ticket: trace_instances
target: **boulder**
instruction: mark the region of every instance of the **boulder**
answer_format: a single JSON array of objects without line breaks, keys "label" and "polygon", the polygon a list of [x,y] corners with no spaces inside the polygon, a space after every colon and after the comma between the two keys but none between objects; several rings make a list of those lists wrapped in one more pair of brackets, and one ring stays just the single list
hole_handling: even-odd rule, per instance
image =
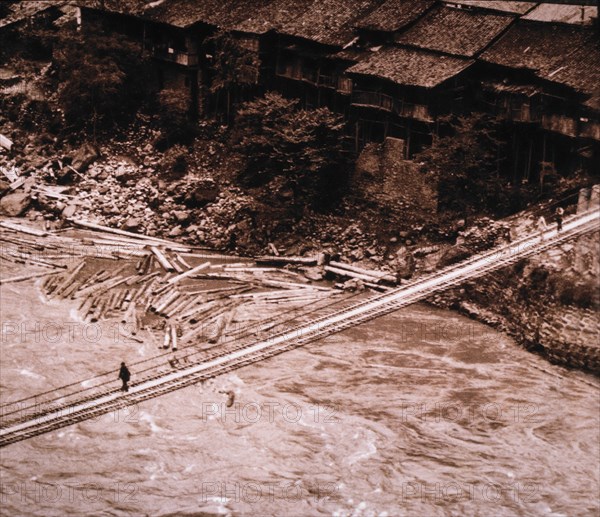
[{"label": "boulder", "polygon": [[116,179],[122,182],[126,181],[131,172],[128,168],[122,165],[120,165],[114,174]]},{"label": "boulder", "polygon": [[188,222],[192,214],[188,211],[182,210],[177,210],[172,212],[173,217],[174,216],[178,223],[182,224]]},{"label": "boulder", "polygon": [[17,193],[6,194],[0,201],[0,214],[3,215],[16,217],[25,213],[29,207],[31,200],[29,194],[21,192]]},{"label": "boulder", "polygon": [[133,217],[131,217],[126,220],[122,226],[122,229],[128,231],[138,231],[142,224],[142,220],[139,218]]},{"label": "boulder", "polygon": [[171,237],[178,237],[182,235],[183,233],[183,228],[182,230],[181,226],[175,226],[168,232],[168,236]]},{"label": "boulder", "polygon": [[82,173],[99,157],[99,153],[96,147],[86,142],[72,157],[72,162],[71,166],[79,172]]},{"label": "boulder", "polygon": [[365,287],[363,281],[359,279],[350,279],[342,284],[342,287],[344,290],[351,291],[361,292],[365,290]]},{"label": "boulder", "polygon": [[75,204],[69,204],[62,210],[61,217],[62,217],[66,219],[70,218],[74,216],[77,210],[77,205]]},{"label": "boulder", "polygon": [[35,178],[30,176],[31,177],[26,178],[24,183],[23,186],[23,191],[26,193],[30,193],[32,189],[36,184],[37,183]]},{"label": "boulder", "polygon": [[397,276],[400,278],[405,279],[411,278],[414,273],[415,269],[415,260],[412,253],[405,247],[403,246],[396,252],[396,256],[393,264],[395,268]]},{"label": "boulder", "polygon": [[308,279],[312,281],[318,281],[323,280],[324,276],[322,267],[308,267],[303,269],[304,276]]},{"label": "boulder", "polygon": [[214,202],[218,198],[219,194],[219,188],[214,184],[206,183],[208,184],[199,185],[194,188],[186,197],[186,203],[193,206],[202,206],[208,203]]},{"label": "boulder", "polygon": [[459,245],[455,245],[450,248],[443,254],[438,263],[437,267],[439,268],[448,266],[454,264],[463,260],[469,257],[472,253],[468,249],[464,247]]},{"label": "boulder", "polygon": [[4,180],[5,179],[0,179],[0,196],[9,190],[10,184],[9,182]]}]

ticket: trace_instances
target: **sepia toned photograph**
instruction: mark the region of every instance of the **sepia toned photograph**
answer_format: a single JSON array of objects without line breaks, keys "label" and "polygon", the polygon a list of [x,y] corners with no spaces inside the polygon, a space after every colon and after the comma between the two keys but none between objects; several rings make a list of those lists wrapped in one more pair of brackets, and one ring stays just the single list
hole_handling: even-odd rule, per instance
[{"label": "sepia toned photograph", "polygon": [[600,517],[600,25],[596,0],[0,0],[0,517]]}]

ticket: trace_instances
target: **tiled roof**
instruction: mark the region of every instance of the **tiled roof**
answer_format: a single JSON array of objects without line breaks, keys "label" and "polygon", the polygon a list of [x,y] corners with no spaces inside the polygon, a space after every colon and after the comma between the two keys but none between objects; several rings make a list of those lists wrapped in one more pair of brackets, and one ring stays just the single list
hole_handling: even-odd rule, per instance
[{"label": "tiled roof", "polygon": [[48,0],[44,1],[23,1],[8,5],[9,14],[0,20],[0,28],[14,24],[32,17],[33,16],[53,7],[59,7],[66,3],[65,1],[53,0]]},{"label": "tiled roof", "polygon": [[227,29],[238,24],[249,17],[254,10],[259,9],[269,3],[269,0],[202,0],[198,1],[184,0],[163,0],[161,3],[146,10],[143,16],[151,20],[183,28],[193,25],[200,22],[220,28]]},{"label": "tiled roof", "polygon": [[600,50],[597,39],[594,43],[590,40],[586,45],[580,47],[563,60],[558,68],[550,72],[545,72],[545,78],[554,82],[567,85],[577,91],[587,94],[591,97],[586,104],[596,110],[600,109]]},{"label": "tiled roof", "polygon": [[519,22],[480,56],[483,60],[506,67],[532,70],[540,78],[566,85],[588,95],[597,95],[600,78],[600,48],[598,44],[599,39],[594,29],[559,24]]},{"label": "tiled roof", "polygon": [[[138,16],[143,14],[144,10],[148,8],[150,1],[142,0],[75,0],[74,3],[78,6],[116,13]],[[166,0],[157,0],[161,2]]]},{"label": "tiled roof", "polygon": [[[149,0],[105,0],[106,4],[105,10],[120,12],[142,17],[157,22],[185,28],[200,22],[220,28],[260,34],[271,30],[332,46],[344,46],[355,37],[353,30],[358,21],[380,5],[385,0],[157,0],[153,2]],[[85,5],[94,4],[98,5],[99,0],[78,0]]]},{"label": "tiled roof", "polygon": [[355,38],[354,29],[358,22],[380,5],[383,0],[315,0],[304,14],[285,23],[281,29],[282,33],[333,46],[343,46]]},{"label": "tiled roof", "polygon": [[399,30],[417,19],[431,7],[435,4],[435,0],[387,0],[370,14],[358,22],[357,27],[363,29],[387,32],[393,32]]},{"label": "tiled roof", "polygon": [[564,5],[550,4],[541,4],[522,18],[529,20],[548,22],[556,22],[574,24],[588,25],[592,23],[593,18],[597,18],[598,14],[598,6],[592,6]]},{"label": "tiled roof", "polygon": [[276,30],[280,29],[290,21],[304,15],[311,7],[315,0],[274,0],[258,9],[253,9],[248,13],[248,17],[233,27],[236,30],[257,34],[262,34],[270,30]]},{"label": "tiled roof", "polygon": [[530,2],[525,2],[505,0],[442,0],[446,3],[452,5],[461,5],[468,8],[479,8],[512,13],[522,15],[526,13],[533,8],[537,4]]},{"label": "tiled roof", "polygon": [[511,15],[470,11],[443,6],[439,6],[425,15],[410,29],[397,37],[397,43],[468,57],[472,57],[482,50],[496,37],[509,26],[515,17]]},{"label": "tiled roof", "polygon": [[373,53],[370,57],[348,69],[348,73],[373,76],[389,80],[398,84],[428,88],[432,88],[459,74],[475,62],[469,59],[436,54],[428,51],[398,47],[389,47]]}]

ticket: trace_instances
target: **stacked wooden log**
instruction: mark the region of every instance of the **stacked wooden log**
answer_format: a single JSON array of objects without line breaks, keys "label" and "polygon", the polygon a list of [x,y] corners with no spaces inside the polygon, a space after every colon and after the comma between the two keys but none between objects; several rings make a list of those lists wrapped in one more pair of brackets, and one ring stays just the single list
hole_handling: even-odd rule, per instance
[{"label": "stacked wooden log", "polygon": [[[41,277],[40,285],[48,300],[71,300],[76,302],[82,321],[93,322],[115,319],[122,324],[131,339],[142,342],[141,332],[160,348],[174,352],[190,346],[205,348],[226,342],[232,334],[239,332],[238,314],[250,314],[253,322],[266,318],[271,320],[270,327],[278,326],[276,314],[312,305],[340,292],[328,287],[310,284],[302,274],[275,266],[284,261],[253,260],[201,253],[168,241],[74,221],[83,230],[46,232],[23,224],[3,221],[0,225],[0,235],[4,248],[0,258],[43,267],[46,271],[14,276],[3,281],[18,281]],[[315,264],[317,260],[289,257],[284,262],[303,266]]]}]

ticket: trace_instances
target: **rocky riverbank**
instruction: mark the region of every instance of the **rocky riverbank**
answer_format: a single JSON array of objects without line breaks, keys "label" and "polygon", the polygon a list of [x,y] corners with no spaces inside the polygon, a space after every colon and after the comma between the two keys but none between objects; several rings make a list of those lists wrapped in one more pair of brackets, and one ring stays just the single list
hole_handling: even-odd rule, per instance
[{"label": "rocky riverbank", "polygon": [[[453,309],[507,333],[527,349],[543,356],[553,363],[590,372],[600,376],[600,320],[598,311],[600,307],[600,233],[596,232],[519,263],[501,272],[492,274],[454,290],[436,296],[430,301],[437,306]],[[526,218],[513,219],[513,229],[518,232],[526,222]]]},{"label": "rocky riverbank", "polygon": [[487,218],[473,219],[467,229],[465,221],[431,225],[415,222],[398,222],[397,214],[387,217],[350,194],[333,209],[323,213],[305,205],[299,213],[284,186],[273,192],[273,186],[241,189],[235,182],[241,159],[228,149],[223,128],[206,125],[206,134],[187,147],[175,146],[162,153],[151,144],[160,134],[141,119],[136,125],[110,141],[98,146],[87,144],[72,148],[21,134],[21,145],[15,145],[11,155],[0,155],[0,170],[11,173],[0,179],[1,211],[4,215],[43,220],[51,227],[61,226],[67,219],[76,218],[143,234],[170,238],[182,243],[249,256],[277,253],[285,255],[304,256],[325,252],[346,262],[408,278],[458,260],[474,251],[487,248],[501,241],[506,229]]},{"label": "rocky riverbank", "polygon": [[[402,227],[392,220],[371,220],[373,212],[365,211],[350,197],[328,214],[318,213],[306,207],[301,215],[285,212],[285,190],[278,193],[282,206],[270,206],[264,192],[239,188],[233,180],[238,162],[215,133],[187,148],[180,147],[161,153],[148,143],[157,135],[142,123],[136,130],[102,146],[83,145],[68,151],[33,139],[17,155],[0,157],[0,168],[9,174],[1,182],[0,211],[7,215],[45,221],[49,227],[59,227],[72,217],[147,235],[168,238],[181,243],[250,256],[273,254],[309,256],[325,253],[347,263],[392,274],[400,280],[430,272],[511,239],[510,233],[525,232],[526,216],[500,222],[483,217],[468,222],[459,221],[445,227],[420,224]],[[600,373],[600,353],[597,346],[598,328],[596,311],[600,305],[592,287],[599,277],[598,272],[587,271],[580,262],[566,277],[562,272],[582,257],[568,248],[500,276],[490,277],[435,298],[432,303],[457,310],[509,333],[528,349],[541,353],[553,362]],[[539,267],[555,278],[552,289],[540,291]],[[565,293],[564,285],[581,285],[570,295]],[[325,271],[313,270],[311,274],[321,277]],[[598,242],[596,235],[587,248]]]}]

